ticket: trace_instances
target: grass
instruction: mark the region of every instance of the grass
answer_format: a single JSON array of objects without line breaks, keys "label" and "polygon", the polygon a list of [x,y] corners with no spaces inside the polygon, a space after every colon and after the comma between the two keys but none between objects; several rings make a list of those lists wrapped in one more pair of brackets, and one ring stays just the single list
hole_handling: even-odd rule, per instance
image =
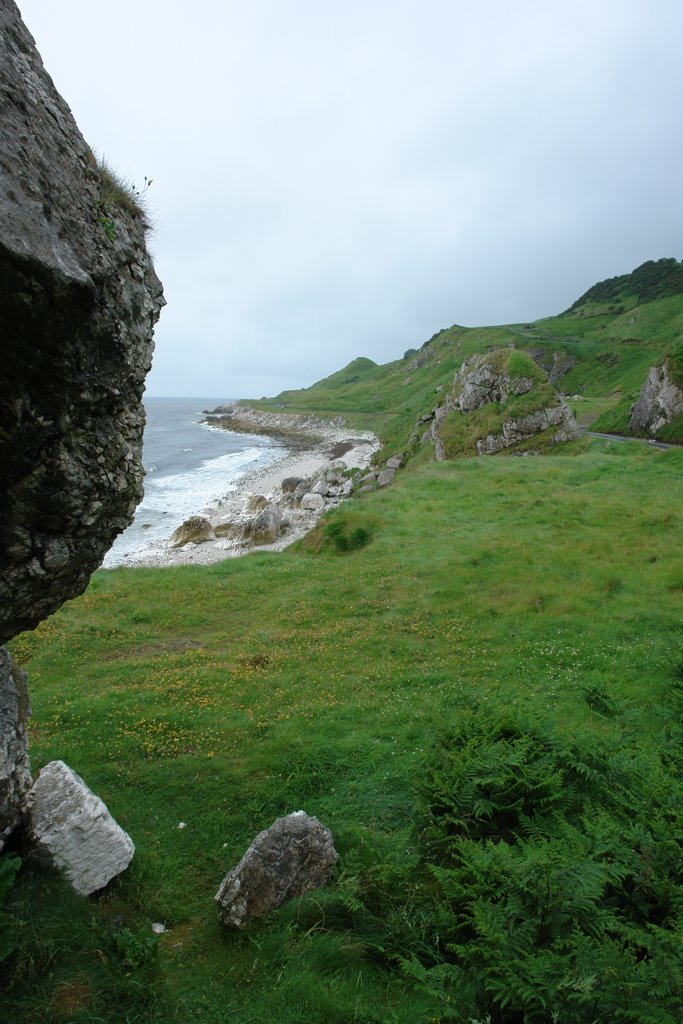
[{"label": "grass", "polygon": [[90,153],[90,159],[94,166],[99,186],[100,197],[97,206],[97,221],[111,242],[117,238],[117,227],[122,217],[131,219],[140,223],[146,233],[152,228],[145,196],[152,180],[145,178],[143,189],[138,189],[115,172],[103,157],[98,160]]},{"label": "grass", "polygon": [[[492,459],[426,465],[399,474],[393,488],[362,496],[322,521],[318,533],[281,555],[256,554],[204,568],[98,572],[84,595],[11,645],[32,681],[32,766],[61,757],[85,778],[136,841],[134,865],[99,899],[75,900],[56,879],[26,865],[7,905],[19,924],[19,949],[0,966],[7,1024],[170,1021],[400,1024],[418,1021],[525,1020],[524,1010],[505,1010],[494,990],[449,984],[450,959],[435,967],[435,918],[451,905],[431,867],[424,793],[442,737],[473,712],[519,715],[568,745],[628,751],[634,763],[666,765],[680,741],[673,703],[681,677],[683,452],[598,441],[574,458]],[[332,828],[341,859],[331,888],[286,906],[241,934],[221,932],[211,901],[219,883],[255,835],[280,815],[302,807]],[[582,1024],[617,1017],[606,1002],[561,1017]],[[660,1022],[672,1023],[671,996],[650,996]],[[673,802],[668,850],[679,850]],[[156,943],[149,928],[154,920],[169,928]],[[671,949],[663,957],[673,975],[681,966]],[[678,793],[671,773],[663,792]]]}]

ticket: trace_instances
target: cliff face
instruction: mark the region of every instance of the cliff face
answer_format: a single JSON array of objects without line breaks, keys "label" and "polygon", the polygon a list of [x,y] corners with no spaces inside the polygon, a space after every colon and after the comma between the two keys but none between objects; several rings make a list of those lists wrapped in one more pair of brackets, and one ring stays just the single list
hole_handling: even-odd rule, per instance
[{"label": "cliff face", "polygon": [[519,454],[537,453],[578,437],[578,427],[569,407],[556,393],[544,371],[526,354],[513,349],[500,349],[470,357],[456,374],[452,388],[441,405],[435,409],[431,417],[422,417],[432,423],[422,439],[433,441],[437,461],[469,455],[490,455],[509,449]]},{"label": "cliff face", "polygon": [[144,417],[141,396],[153,349],[153,328],[163,304],[162,290],[146,249],[144,214],[100,172],[68,108],[55,89],[13,1],[4,0],[0,6],[0,350],[4,359],[0,385],[0,488],[3,503],[0,524],[0,642],[38,623],[67,599],[81,592],[116,535],[128,525],[142,492],[141,446]]},{"label": "cliff face", "polygon": [[651,367],[638,399],[631,408],[629,426],[635,433],[655,437],[659,430],[670,423],[683,412],[683,391],[673,379],[667,361],[661,365]]}]

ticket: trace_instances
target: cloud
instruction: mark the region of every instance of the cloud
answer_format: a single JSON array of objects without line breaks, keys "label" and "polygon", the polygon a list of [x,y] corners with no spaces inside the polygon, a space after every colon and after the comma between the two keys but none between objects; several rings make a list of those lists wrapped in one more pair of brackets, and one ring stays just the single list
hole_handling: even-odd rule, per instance
[{"label": "cloud", "polygon": [[439,0],[330,4],[301,0],[288,6],[272,0],[201,4],[120,1],[113,19],[85,0],[25,0],[21,11],[61,92],[70,104],[88,141],[138,185],[146,174],[155,179],[149,195],[157,228],[152,243],[168,300],[157,333],[157,349],[149,386],[151,393],[240,396],[305,385],[362,354],[379,361],[394,358],[449,323],[479,324],[533,319],[562,309],[595,280],[630,270],[645,259],[677,254],[683,223],[679,198],[681,79],[679,65],[680,8],[677,0],[655,0],[648,5],[577,0],[568,8],[532,0],[465,5]]}]

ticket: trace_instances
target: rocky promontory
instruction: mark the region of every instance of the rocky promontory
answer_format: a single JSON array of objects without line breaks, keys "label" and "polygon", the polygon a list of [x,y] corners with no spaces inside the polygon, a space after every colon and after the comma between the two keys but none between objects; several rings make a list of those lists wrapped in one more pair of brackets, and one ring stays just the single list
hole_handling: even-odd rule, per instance
[{"label": "rocky promontory", "polygon": [[205,422],[210,425],[237,432],[271,437],[286,440],[288,447],[308,448],[332,436],[346,425],[345,419],[340,416],[328,420],[315,415],[281,412],[258,409],[242,403],[233,403],[219,406],[212,410],[204,410]]},{"label": "rocky promontory", "polygon": [[553,388],[546,373],[525,353],[509,347],[475,355],[466,360],[456,374],[451,388],[442,403],[419,420],[412,437],[412,443],[429,442],[433,444],[437,461],[468,455],[489,455],[508,450],[512,453],[532,454],[578,437],[578,426],[569,407]]}]

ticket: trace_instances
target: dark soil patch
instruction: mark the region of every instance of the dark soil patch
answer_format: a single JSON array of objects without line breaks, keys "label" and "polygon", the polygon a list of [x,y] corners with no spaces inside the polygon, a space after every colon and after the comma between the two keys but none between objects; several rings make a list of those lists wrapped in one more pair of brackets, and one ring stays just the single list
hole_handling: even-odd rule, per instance
[{"label": "dark soil patch", "polygon": [[349,440],[336,442],[326,450],[327,457],[334,460],[341,458],[352,449],[362,444],[371,444],[370,440],[362,438],[355,438]]}]

